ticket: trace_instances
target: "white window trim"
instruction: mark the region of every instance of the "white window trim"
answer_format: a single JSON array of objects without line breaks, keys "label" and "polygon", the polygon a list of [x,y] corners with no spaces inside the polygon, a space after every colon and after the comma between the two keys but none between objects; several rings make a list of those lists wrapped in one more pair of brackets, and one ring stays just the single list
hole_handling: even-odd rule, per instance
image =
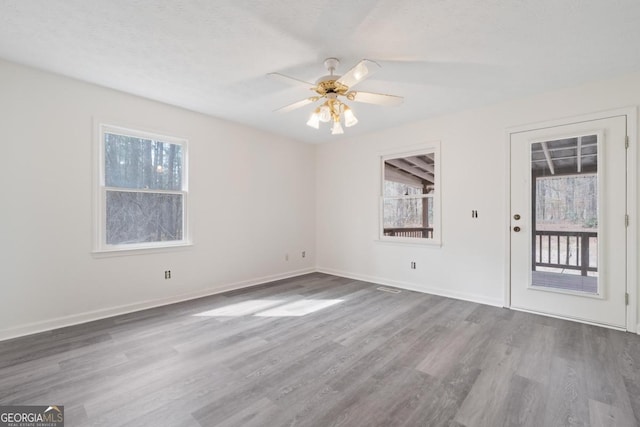
[{"label": "white window trim", "polygon": [[[94,234],[92,255],[101,256],[136,255],[140,254],[161,252],[172,249],[174,250],[192,246],[190,230],[188,171],[188,140],[184,138],[168,136],[161,133],[108,124],[94,120],[94,153],[93,157],[94,171],[94,179],[93,226]],[[183,155],[182,182],[182,190],[151,190],[137,189],[132,192],[142,192],[176,194],[183,195],[182,219],[183,225],[183,240],[155,242],[146,242],[134,244],[118,245],[110,245],[106,243],[106,194],[108,190],[127,191],[119,187],[105,187],[104,133],[111,133],[162,141],[181,146]]]},{"label": "white window trim", "polygon": [[[377,242],[407,245],[430,246],[434,246],[438,247],[442,246],[442,230],[441,211],[442,207],[441,186],[441,161],[440,141],[434,141],[429,143],[386,153],[382,153],[379,157],[380,165],[379,193],[379,208],[378,237]],[[434,188],[434,195],[421,195],[420,198],[431,198],[434,200],[433,219],[434,223],[433,238],[429,239],[423,238],[388,236],[384,236],[384,202],[385,198],[391,198],[384,196],[384,184],[385,170],[384,165],[386,160],[413,156],[433,152],[435,160],[434,177],[435,181]],[[404,196],[392,197],[394,198],[403,199]],[[416,198],[416,196],[407,196],[407,198]]]}]

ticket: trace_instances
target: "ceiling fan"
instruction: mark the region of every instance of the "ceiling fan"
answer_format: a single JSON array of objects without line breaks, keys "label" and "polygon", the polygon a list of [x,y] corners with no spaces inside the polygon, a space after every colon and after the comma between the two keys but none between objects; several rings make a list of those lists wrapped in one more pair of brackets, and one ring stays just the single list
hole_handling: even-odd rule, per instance
[{"label": "ceiling fan", "polygon": [[340,134],[344,133],[341,123],[341,119],[344,115],[344,126],[349,127],[355,125],[358,121],[350,107],[342,101],[343,97],[350,101],[388,106],[400,105],[403,101],[403,97],[383,94],[355,91],[353,87],[367,78],[380,68],[380,65],[373,61],[365,59],[362,60],[342,76],[333,74],[339,64],[339,59],[333,57],[325,59],[324,64],[330,74],[319,78],[314,84],[278,73],[269,73],[268,77],[291,85],[304,87],[315,92],[317,94],[275,110],[277,112],[288,112],[315,102],[323,101],[313,112],[306,124],[318,130],[320,122],[333,122],[331,134]]}]

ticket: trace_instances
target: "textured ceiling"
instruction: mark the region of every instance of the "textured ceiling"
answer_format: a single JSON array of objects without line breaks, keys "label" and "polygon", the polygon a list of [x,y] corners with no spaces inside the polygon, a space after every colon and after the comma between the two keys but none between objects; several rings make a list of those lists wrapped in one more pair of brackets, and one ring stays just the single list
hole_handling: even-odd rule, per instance
[{"label": "textured ceiling", "polygon": [[[241,123],[308,142],[319,142],[386,128],[448,112],[470,108],[510,98],[640,70],[640,0],[352,0],[348,1],[262,0],[5,0],[0,3],[0,54],[2,58]],[[341,59],[338,75],[363,58],[375,60],[383,67],[370,79],[357,86],[361,90],[405,96],[405,102],[397,108],[351,103],[360,122],[340,136],[331,136],[327,126],[317,130],[304,125],[313,107],[309,106],[283,115],[272,110],[309,96],[309,91],[265,78],[268,72],[278,72],[312,82],[327,72],[321,63],[330,55]]]}]

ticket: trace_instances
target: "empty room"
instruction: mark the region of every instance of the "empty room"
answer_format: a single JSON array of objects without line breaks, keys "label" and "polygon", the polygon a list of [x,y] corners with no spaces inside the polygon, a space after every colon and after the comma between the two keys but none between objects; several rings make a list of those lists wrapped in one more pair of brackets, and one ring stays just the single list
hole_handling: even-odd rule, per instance
[{"label": "empty room", "polygon": [[506,426],[640,426],[639,212],[640,1],[632,0],[449,0],[299,1],[4,0],[0,2],[0,129],[3,135],[0,283],[0,426],[190,426],[407,426],[487,427]]}]

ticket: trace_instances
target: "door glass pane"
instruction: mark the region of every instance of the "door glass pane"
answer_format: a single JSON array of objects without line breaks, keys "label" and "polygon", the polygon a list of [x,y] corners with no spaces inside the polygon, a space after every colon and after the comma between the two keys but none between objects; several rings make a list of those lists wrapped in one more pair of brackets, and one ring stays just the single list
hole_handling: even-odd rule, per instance
[{"label": "door glass pane", "polygon": [[532,197],[532,277],[531,286],[594,294],[598,293],[598,148],[597,134],[565,139],[533,143],[531,147]]}]

